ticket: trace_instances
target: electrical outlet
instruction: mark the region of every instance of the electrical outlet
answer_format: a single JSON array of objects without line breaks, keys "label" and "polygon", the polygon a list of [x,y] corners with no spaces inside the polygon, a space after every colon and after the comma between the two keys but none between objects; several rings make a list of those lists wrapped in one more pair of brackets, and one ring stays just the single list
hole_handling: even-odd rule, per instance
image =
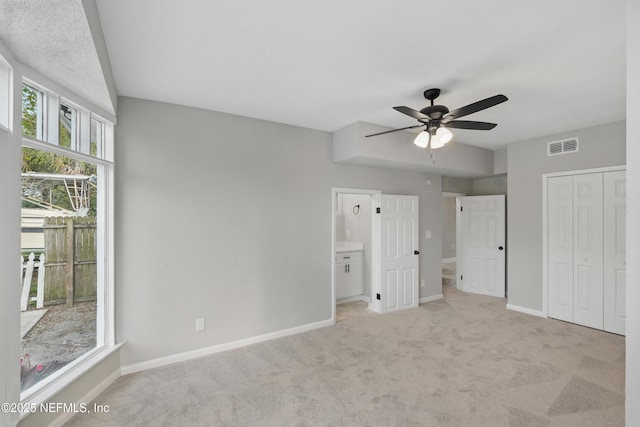
[{"label": "electrical outlet", "polygon": [[430,230],[426,230],[425,233],[425,239],[431,239],[432,235],[431,237],[431,232]]},{"label": "electrical outlet", "polygon": [[203,331],[205,328],[205,318],[197,318],[195,322],[195,330],[198,331]]}]

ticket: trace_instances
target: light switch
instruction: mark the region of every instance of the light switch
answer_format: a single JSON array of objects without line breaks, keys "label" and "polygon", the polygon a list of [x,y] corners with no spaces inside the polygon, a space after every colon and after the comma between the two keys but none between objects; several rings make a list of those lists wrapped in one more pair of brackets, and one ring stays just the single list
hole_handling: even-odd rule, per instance
[{"label": "light switch", "polygon": [[430,230],[426,230],[425,233],[425,239],[430,239],[431,237],[431,232]]}]

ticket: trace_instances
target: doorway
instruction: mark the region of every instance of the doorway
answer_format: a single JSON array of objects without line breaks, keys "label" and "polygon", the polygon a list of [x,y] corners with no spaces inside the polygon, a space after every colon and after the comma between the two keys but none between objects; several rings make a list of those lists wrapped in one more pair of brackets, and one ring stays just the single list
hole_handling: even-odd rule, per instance
[{"label": "doorway", "polygon": [[465,193],[443,192],[442,197],[442,285],[455,287],[457,283],[456,278],[456,264],[457,260],[456,256],[457,244],[456,197],[465,196]]},{"label": "doorway", "polygon": [[354,313],[379,312],[378,301],[372,298],[373,290],[379,286],[380,230],[380,218],[376,213],[376,208],[380,206],[380,191],[376,190],[345,188],[332,188],[332,195],[332,318],[336,321],[336,305],[344,305],[340,318],[353,317]]}]

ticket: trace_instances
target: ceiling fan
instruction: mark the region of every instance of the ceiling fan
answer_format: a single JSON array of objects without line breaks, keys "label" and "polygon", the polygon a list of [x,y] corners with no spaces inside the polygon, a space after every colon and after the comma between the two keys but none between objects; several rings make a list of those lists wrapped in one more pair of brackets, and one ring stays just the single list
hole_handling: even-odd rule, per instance
[{"label": "ceiling fan", "polygon": [[404,130],[425,127],[424,131],[419,134],[414,141],[415,145],[425,148],[431,144],[432,149],[440,148],[452,139],[452,134],[447,128],[479,130],[490,130],[498,125],[494,123],[462,120],[457,119],[494,106],[508,100],[506,96],[501,94],[490,97],[451,111],[445,105],[434,105],[434,101],[440,94],[440,89],[434,88],[424,90],[424,97],[430,101],[430,105],[418,111],[405,106],[399,106],[393,107],[395,110],[418,120],[420,124],[377,133],[365,136],[371,137]]}]

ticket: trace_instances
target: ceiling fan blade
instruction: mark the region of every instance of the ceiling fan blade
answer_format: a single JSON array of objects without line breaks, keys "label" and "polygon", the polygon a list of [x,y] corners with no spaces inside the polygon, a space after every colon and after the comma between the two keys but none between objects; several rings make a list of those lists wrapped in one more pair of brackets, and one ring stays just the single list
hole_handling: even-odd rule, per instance
[{"label": "ceiling fan blade", "polygon": [[418,124],[420,125],[415,125],[407,127],[390,130],[377,133],[368,135],[364,136],[366,137],[371,137],[386,134],[399,131],[416,128],[425,126],[422,124]]},{"label": "ceiling fan blade", "polygon": [[473,121],[455,120],[456,121],[451,121],[442,124],[443,127],[450,128],[464,129],[481,130],[490,130],[496,127],[498,124],[493,123]]},{"label": "ceiling fan blade", "polygon": [[470,114],[486,109],[499,104],[508,100],[506,96],[500,94],[468,105],[449,112],[450,113],[446,114],[442,121],[444,123],[450,122],[452,120],[463,117]]},{"label": "ceiling fan blade", "polygon": [[418,120],[424,120],[429,121],[430,117],[420,112],[405,106],[397,106],[392,108],[395,109],[395,110]]}]

